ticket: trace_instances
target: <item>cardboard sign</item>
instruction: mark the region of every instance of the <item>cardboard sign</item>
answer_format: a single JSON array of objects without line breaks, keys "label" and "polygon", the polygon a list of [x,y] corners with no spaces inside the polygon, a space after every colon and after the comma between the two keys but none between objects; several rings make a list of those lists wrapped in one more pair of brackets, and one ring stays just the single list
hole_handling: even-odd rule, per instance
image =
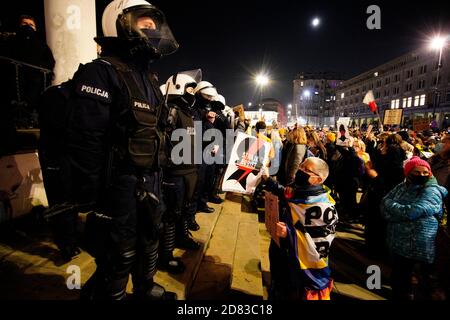
[{"label": "cardboard sign", "polygon": [[232,109],[235,113],[236,111],[239,115],[239,117],[241,120],[242,122],[245,118],[245,115],[244,106],[245,105],[241,104],[236,106]]},{"label": "cardboard sign", "polygon": [[383,124],[386,125],[400,125],[402,121],[403,109],[388,109],[390,110],[385,110],[384,115],[384,119]]},{"label": "cardboard sign", "polygon": [[278,197],[269,192],[265,191],[265,225],[270,235],[279,247],[280,246],[280,242],[279,238],[276,234],[277,224],[279,221],[279,212]]},{"label": "cardboard sign", "polygon": [[349,117],[341,117],[337,120],[338,126],[339,128],[339,124],[342,124],[347,127],[351,124],[350,123],[351,118]]},{"label": "cardboard sign", "polygon": [[426,118],[422,119],[414,119],[413,122],[413,130],[416,131],[422,131],[430,129],[430,120]]}]

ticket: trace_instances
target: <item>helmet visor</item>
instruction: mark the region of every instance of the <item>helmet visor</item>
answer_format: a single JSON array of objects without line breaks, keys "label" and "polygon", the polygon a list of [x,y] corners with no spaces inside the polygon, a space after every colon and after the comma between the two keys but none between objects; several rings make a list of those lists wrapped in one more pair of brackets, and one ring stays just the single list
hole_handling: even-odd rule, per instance
[{"label": "helmet visor", "polygon": [[[139,8],[133,7],[128,10],[124,10],[123,17],[119,20],[125,30],[128,38],[140,38],[145,39],[160,55],[168,55],[175,52],[179,46],[172,33],[163,13],[155,7],[143,6]],[[150,23],[148,18],[150,18]]]}]

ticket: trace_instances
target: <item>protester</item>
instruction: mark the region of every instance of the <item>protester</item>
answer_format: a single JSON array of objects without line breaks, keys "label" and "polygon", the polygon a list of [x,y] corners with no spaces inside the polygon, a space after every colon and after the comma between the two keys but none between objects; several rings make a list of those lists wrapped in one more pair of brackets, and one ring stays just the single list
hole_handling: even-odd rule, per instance
[{"label": "protester", "polygon": [[330,300],[330,294],[333,286],[328,261],[329,250],[334,237],[338,216],[334,204],[323,187],[323,183],[327,178],[329,171],[328,165],[320,158],[311,157],[306,159],[300,166],[293,184],[288,188],[282,186],[272,179],[266,180],[266,189],[279,197],[280,201],[280,221],[277,225],[277,234],[280,238],[280,248],[272,238],[270,245],[269,254],[271,273],[271,283],[269,299],[276,300]]},{"label": "protester", "polygon": [[283,185],[287,185],[293,182],[297,171],[299,166],[303,161],[305,157],[307,151],[306,142],[307,144],[306,134],[303,128],[299,127],[289,132],[286,144],[283,150],[280,170],[277,176],[278,181]]},{"label": "protester", "polygon": [[313,154],[316,157],[318,157],[326,161],[327,161],[327,151],[324,145],[315,131],[309,131],[307,135],[308,145],[309,149]]},{"label": "protester", "polygon": [[383,198],[381,209],[382,215],[388,221],[387,234],[387,243],[392,255],[392,272],[391,279],[393,298],[397,300],[411,300],[415,299],[411,281],[411,277],[416,265],[418,265],[425,282],[430,275],[432,264],[435,258],[435,239],[438,227],[438,221],[442,215],[443,198],[448,194],[447,190],[437,184],[437,180],[433,175],[429,164],[416,156],[405,164],[404,172],[406,180],[398,185]]}]

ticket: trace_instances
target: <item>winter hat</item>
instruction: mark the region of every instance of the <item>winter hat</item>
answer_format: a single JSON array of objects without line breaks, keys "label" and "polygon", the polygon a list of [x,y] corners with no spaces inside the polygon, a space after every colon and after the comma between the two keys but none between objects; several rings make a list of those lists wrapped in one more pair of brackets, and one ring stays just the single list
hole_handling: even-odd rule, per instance
[{"label": "winter hat", "polygon": [[329,142],[330,141],[332,143],[334,143],[336,140],[336,135],[334,133],[330,132],[328,132],[326,136]]},{"label": "winter hat", "polygon": [[429,163],[424,160],[423,160],[416,156],[414,156],[405,164],[404,169],[404,173],[407,177],[411,170],[418,166],[422,166],[426,167],[429,171],[430,172],[430,176],[432,176],[432,172]]}]

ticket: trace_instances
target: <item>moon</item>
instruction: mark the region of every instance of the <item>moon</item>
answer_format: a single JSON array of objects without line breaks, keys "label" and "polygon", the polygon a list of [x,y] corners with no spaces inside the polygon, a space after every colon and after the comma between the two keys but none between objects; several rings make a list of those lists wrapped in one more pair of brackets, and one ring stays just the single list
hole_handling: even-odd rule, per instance
[{"label": "moon", "polygon": [[320,24],[321,21],[320,20],[318,17],[317,17],[313,18],[313,19],[311,23],[314,28],[317,28]]}]

